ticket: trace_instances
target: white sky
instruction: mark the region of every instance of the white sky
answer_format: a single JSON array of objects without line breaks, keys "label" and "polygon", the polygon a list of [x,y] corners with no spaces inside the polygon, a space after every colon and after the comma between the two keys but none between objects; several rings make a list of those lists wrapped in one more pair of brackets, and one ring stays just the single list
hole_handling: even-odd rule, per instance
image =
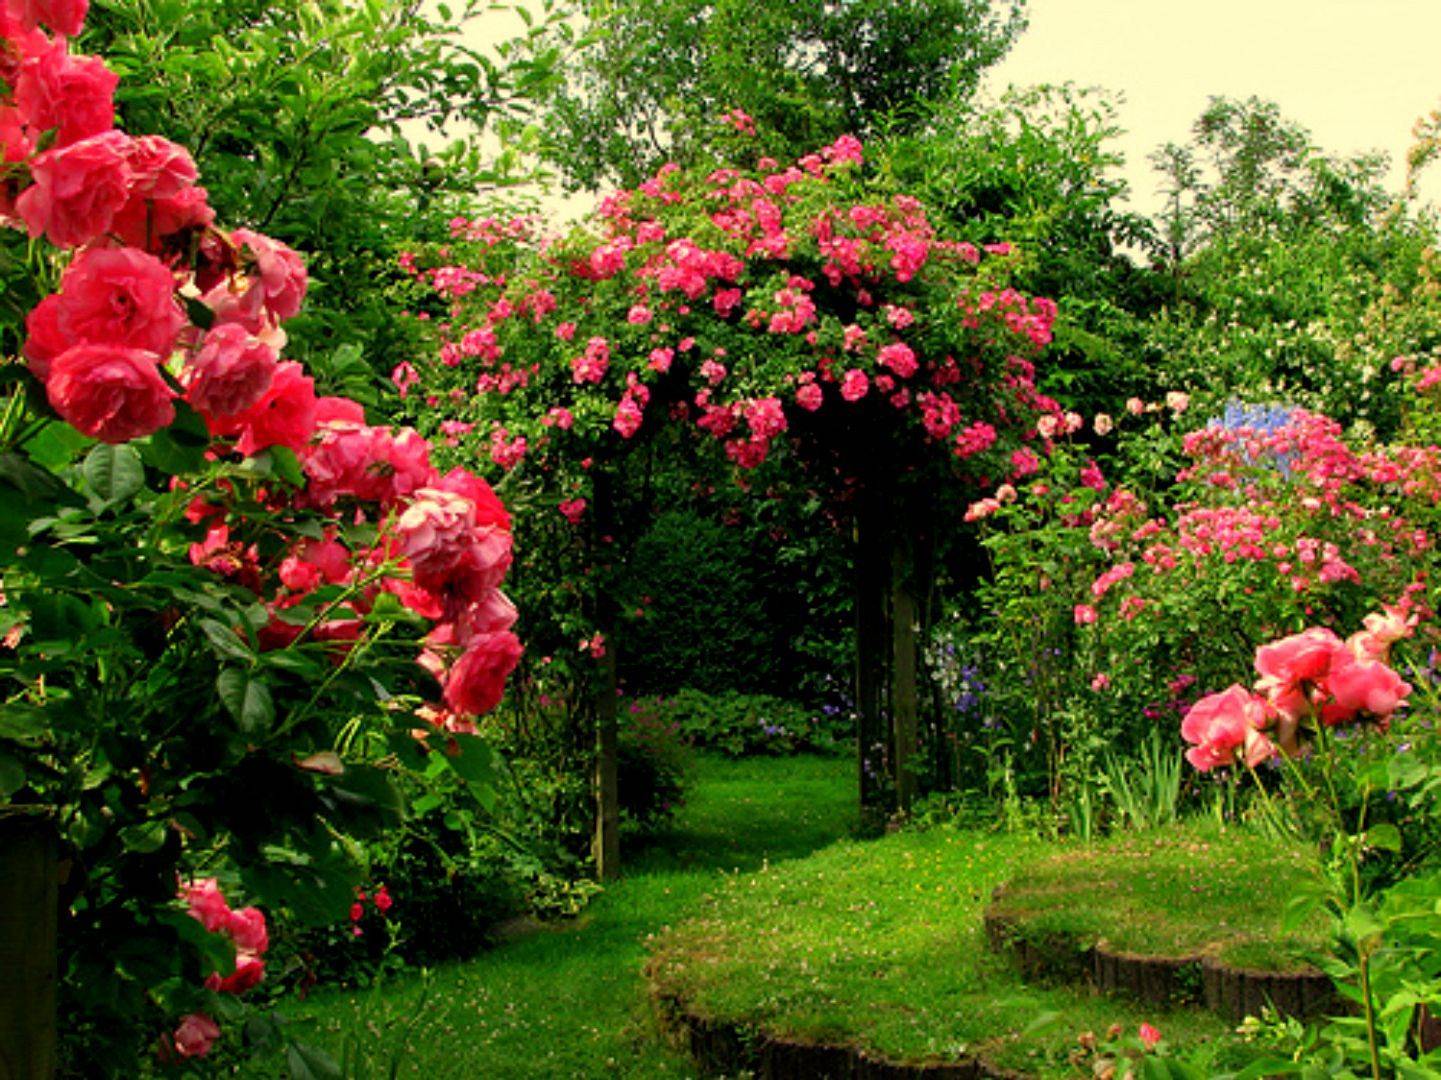
[{"label": "white sky", "polygon": [[[1070,81],[1122,92],[1119,121],[1127,132],[1120,141],[1137,209],[1153,210],[1159,202],[1145,156],[1165,141],[1183,141],[1211,95],[1256,96],[1277,101],[1284,115],[1310,129],[1318,146],[1331,153],[1383,150],[1393,159],[1392,189],[1399,189],[1413,122],[1441,103],[1441,0],[1029,0],[1030,25],[1007,58],[991,74],[988,87]],[[1441,178],[1431,173],[1421,191],[1431,199],[1441,198]]]},{"label": "white sky", "polygon": [[[1391,189],[1399,189],[1413,122],[1441,103],[1441,0],[1029,0],[1030,25],[1007,58],[988,76],[987,89],[996,94],[1006,86],[1069,81],[1118,93],[1122,151],[1135,208],[1149,213],[1161,205],[1146,155],[1166,141],[1184,142],[1211,95],[1257,96],[1278,102],[1284,116],[1307,127],[1320,147],[1331,154],[1381,150],[1392,158]],[[472,27],[472,41],[494,41],[520,27],[513,13],[484,16]],[[1441,166],[1433,166],[1421,188],[1424,197],[1441,204]],[[573,215],[585,205],[576,201],[546,200],[560,214]]]}]

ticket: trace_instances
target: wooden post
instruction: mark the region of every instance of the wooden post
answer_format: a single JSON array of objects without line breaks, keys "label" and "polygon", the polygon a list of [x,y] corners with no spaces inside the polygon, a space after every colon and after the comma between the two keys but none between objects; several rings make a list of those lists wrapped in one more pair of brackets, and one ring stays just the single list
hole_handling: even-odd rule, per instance
[{"label": "wooden post", "polygon": [[[593,781],[596,815],[592,849],[598,880],[608,881],[618,877],[620,868],[618,772],[618,722],[617,677],[614,601],[609,591],[613,584],[610,573],[603,573],[596,566],[597,591],[595,606],[597,629],[604,637],[604,650],[595,701],[596,736]],[[594,478],[594,525],[596,536],[593,551],[598,563],[607,561],[613,540],[613,495],[608,474],[599,471]]]},{"label": "wooden post", "polygon": [[869,485],[859,493],[856,524],[855,569],[857,747],[860,821],[863,832],[880,832],[889,816],[888,732],[883,711],[883,696],[888,645],[886,633],[886,593],[890,574],[885,543],[886,527],[884,501]]},{"label": "wooden post", "polygon": [[896,809],[903,813],[909,813],[916,793],[916,780],[918,736],[917,648],[919,611],[915,596],[912,553],[914,548],[902,522],[897,528],[894,523],[891,538],[891,635],[892,657],[890,707],[892,726],[892,764]]},{"label": "wooden post", "polygon": [[0,1080],[52,1080],[56,1066],[56,1024],[58,884],[57,850],[53,827],[49,819],[0,813]]}]

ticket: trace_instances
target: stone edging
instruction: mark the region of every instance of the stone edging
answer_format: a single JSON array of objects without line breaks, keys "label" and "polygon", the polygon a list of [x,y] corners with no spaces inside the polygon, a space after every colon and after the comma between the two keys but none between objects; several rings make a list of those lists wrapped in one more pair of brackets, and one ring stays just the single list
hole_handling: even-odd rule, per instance
[{"label": "stone edging", "polygon": [[758,1032],[744,1025],[702,1016],[692,1010],[675,994],[658,991],[652,982],[651,997],[660,1024],[667,1034],[688,1051],[704,1074],[728,1076],[746,1072],[761,1080],[1024,1080],[1025,1074],[998,1068],[979,1057],[969,1057],[953,1062],[906,1063],[874,1057],[854,1047],[807,1042]]},{"label": "stone edging", "polygon": [[985,937],[992,951],[1010,954],[1026,977],[1075,981],[1088,980],[1104,992],[1125,992],[1143,1001],[1163,1005],[1185,1002],[1200,1003],[1236,1023],[1270,1005],[1284,1015],[1305,1019],[1333,1011],[1341,1004],[1328,977],[1313,968],[1292,974],[1236,967],[1202,954],[1179,957],[1157,957],[1111,949],[1103,941],[1090,946],[1077,938],[1055,933],[1035,941],[1026,934],[1016,918],[998,911],[994,902],[984,913]]}]

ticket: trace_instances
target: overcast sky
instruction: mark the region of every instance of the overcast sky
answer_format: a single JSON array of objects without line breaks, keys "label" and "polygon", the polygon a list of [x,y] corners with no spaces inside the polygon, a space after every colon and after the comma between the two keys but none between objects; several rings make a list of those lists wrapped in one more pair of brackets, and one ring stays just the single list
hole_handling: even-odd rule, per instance
[{"label": "overcast sky", "polygon": [[[1165,141],[1183,141],[1211,95],[1258,96],[1278,102],[1285,116],[1306,126],[1322,149],[1337,154],[1381,149],[1393,160],[1391,188],[1400,189],[1403,160],[1416,119],[1441,104],[1441,0],[1029,0],[1030,25],[1008,57],[988,76],[987,89],[997,93],[1008,85],[1071,81],[1120,94],[1119,124],[1126,130],[1120,141],[1135,206],[1146,212],[1160,208],[1147,155]],[[514,15],[483,17],[473,28],[473,40],[494,40],[519,29]],[[1441,166],[1437,164],[1421,188],[1424,196],[1441,204]]]},{"label": "overcast sky", "polygon": [[[1328,152],[1386,151],[1393,160],[1393,188],[1401,186],[1401,166],[1415,120],[1441,104],[1441,0],[1029,0],[1030,25],[1009,56],[991,73],[990,87],[1070,80],[1123,93],[1119,121],[1128,130],[1120,145],[1128,160],[1127,172],[1138,208],[1153,209],[1158,203],[1145,155],[1166,140],[1182,141],[1212,95],[1257,96],[1277,101],[1283,114],[1309,128],[1318,144]],[[1441,177],[1433,173],[1422,191],[1432,199],[1441,198]]]}]

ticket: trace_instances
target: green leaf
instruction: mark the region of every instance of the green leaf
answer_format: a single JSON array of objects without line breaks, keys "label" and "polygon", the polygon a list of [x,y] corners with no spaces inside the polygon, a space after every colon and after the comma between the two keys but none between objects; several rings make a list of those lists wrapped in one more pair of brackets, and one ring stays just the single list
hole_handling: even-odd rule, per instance
[{"label": "green leaf", "polygon": [[25,770],[18,760],[4,751],[0,751],[0,799],[9,799],[25,785],[26,781]]},{"label": "green leaf", "polygon": [[465,781],[474,796],[484,809],[490,810],[494,808],[497,798],[495,789],[499,779],[499,755],[484,739],[473,735],[458,734],[452,736],[461,751],[455,755],[445,753],[441,755],[448,766]]},{"label": "green leaf", "polygon": [[226,934],[209,932],[199,921],[187,912],[164,910],[155,916],[157,922],[173,929],[183,942],[192,947],[199,954],[201,970],[207,975],[216,971],[223,976],[233,973],[235,964],[235,945]]},{"label": "green leaf", "polygon": [[215,312],[197,298],[191,297],[185,299],[187,315],[191,323],[203,330],[208,330],[215,322]]},{"label": "green leaf", "polygon": [[93,444],[94,440],[88,438],[66,423],[56,421],[48,424],[35,435],[24,443],[24,448],[33,462],[46,469],[57,471],[72,462],[80,449]]},{"label": "green leaf", "polygon": [[336,775],[325,777],[320,789],[332,812],[349,833],[360,836],[378,836],[396,828],[403,822],[405,815],[404,799],[398,787],[394,784],[388,771],[374,766],[352,764]]},{"label": "green leaf", "polygon": [[112,505],[131,499],[144,488],[144,467],[139,451],[127,444],[114,445],[100,442],[90,450],[83,463],[82,473],[88,487],[102,505]]},{"label": "green leaf", "polygon": [[1379,823],[1368,829],[1365,835],[1365,844],[1368,849],[1389,851],[1398,854],[1402,849],[1402,836],[1397,826],[1391,823]]},{"label": "green leaf", "polygon": [[172,475],[181,475],[197,472],[204,467],[206,450],[210,442],[209,434],[201,417],[182,402],[176,402],[176,420],[170,425],[157,431],[149,437],[136,443],[142,459],[151,466]]},{"label": "green leaf", "polygon": [[286,1046],[286,1060],[291,1080],[321,1080],[321,1078],[336,1078],[342,1075],[340,1067],[330,1056],[323,1051],[300,1042],[292,1042]]},{"label": "green leaf", "polygon": [[166,828],[163,822],[154,821],[138,823],[121,829],[118,836],[126,850],[142,854],[151,854],[163,848],[166,838]]},{"label": "green leaf", "polygon": [[254,655],[247,642],[231,627],[214,619],[201,619],[198,624],[211,644],[214,652],[221,659],[237,660],[248,663],[254,659]]},{"label": "green leaf", "polygon": [[271,727],[275,717],[274,706],[268,686],[245,669],[228,668],[221,671],[216,682],[217,690],[223,703],[237,721],[242,732],[248,734],[257,734]]},{"label": "green leaf", "polygon": [[269,448],[274,474],[293,487],[300,488],[304,486],[306,481],[305,475],[298,457],[290,448],[278,445]]}]

